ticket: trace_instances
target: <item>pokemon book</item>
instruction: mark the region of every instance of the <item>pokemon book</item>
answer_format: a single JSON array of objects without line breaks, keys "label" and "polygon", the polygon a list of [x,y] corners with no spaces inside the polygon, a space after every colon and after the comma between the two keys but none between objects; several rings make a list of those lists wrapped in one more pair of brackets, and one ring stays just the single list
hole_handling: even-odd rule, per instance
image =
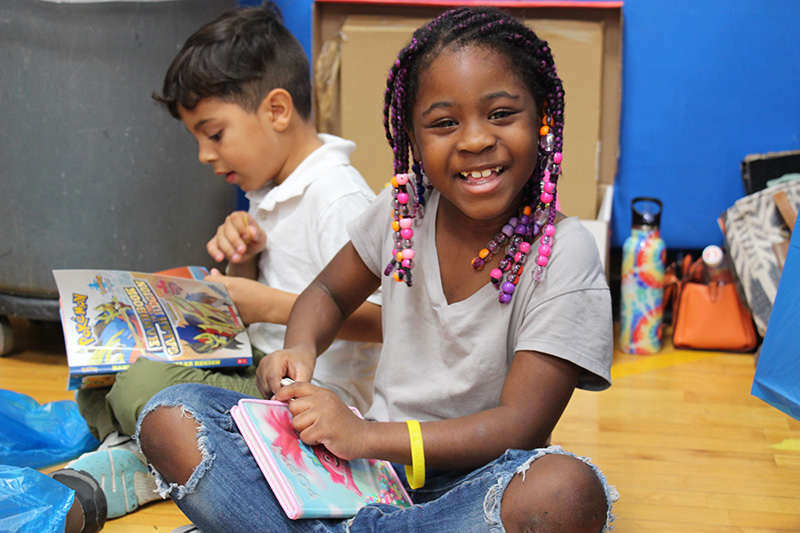
[{"label": "pokemon book", "polygon": [[252,363],[252,350],[245,327],[224,285],[202,281],[205,270],[200,267],[180,267],[155,274],[110,270],[53,270],[60,296],[60,309],[69,369],[68,390],[111,385],[116,373],[125,370],[141,356],[154,360],[204,368],[248,365]]},{"label": "pokemon book", "polygon": [[[308,446],[302,442],[293,427],[287,403],[268,400],[242,399],[231,410],[231,414],[275,496],[290,519],[307,518],[346,518],[354,516],[359,509],[370,503],[383,503],[410,508],[412,502],[390,463],[386,461],[361,459],[346,461],[335,456],[322,445]],[[357,410],[351,407],[356,414],[360,416]]]}]

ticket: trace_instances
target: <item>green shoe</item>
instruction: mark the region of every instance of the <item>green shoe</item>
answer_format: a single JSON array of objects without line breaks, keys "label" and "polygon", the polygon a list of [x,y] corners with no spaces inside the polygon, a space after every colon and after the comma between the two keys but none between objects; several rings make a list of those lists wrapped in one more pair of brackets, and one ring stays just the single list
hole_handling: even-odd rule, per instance
[{"label": "green shoe", "polygon": [[131,512],[146,503],[160,498],[156,490],[155,480],[141,460],[132,452],[118,448],[90,452],[67,464],[65,468],[86,472],[94,478],[103,490],[107,501],[108,518],[116,518]]}]

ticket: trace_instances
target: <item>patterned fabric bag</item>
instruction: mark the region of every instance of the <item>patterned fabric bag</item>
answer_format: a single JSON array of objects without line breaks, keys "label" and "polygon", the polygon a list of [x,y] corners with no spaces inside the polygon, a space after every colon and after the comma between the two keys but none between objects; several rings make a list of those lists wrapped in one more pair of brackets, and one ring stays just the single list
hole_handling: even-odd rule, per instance
[{"label": "patterned fabric bag", "polygon": [[[759,334],[764,336],[780,278],[786,249],[785,244],[791,236],[791,228],[787,223],[793,225],[794,219],[790,212],[796,213],[800,202],[800,178],[772,186],[742,198],[720,216],[719,222],[725,238],[726,247],[738,279],[741,291],[750,309]],[[776,195],[783,200],[776,203]]]}]

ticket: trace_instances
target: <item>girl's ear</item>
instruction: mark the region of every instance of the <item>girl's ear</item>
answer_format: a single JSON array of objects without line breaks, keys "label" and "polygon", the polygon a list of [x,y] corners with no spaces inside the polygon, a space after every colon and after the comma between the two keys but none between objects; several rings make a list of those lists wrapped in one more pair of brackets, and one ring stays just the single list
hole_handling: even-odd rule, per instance
[{"label": "girl's ear", "polygon": [[295,111],[291,95],[285,89],[277,88],[269,92],[262,101],[257,111],[260,117],[265,123],[279,132],[285,131],[288,127]]}]

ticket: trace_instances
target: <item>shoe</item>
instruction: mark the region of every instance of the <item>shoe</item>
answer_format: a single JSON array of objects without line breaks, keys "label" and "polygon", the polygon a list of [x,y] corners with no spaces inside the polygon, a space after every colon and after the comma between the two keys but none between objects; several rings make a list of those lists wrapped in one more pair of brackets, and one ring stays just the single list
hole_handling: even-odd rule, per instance
[{"label": "shoe", "polygon": [[188,524],[190,525],[181,526],[170,531],[169,533],[202,533],[197,527],[192,524]]},{"label": "shoe", "polygon": [[116,430],[107,435],[97,449],[97,451],[119,448],[127,450],[133,453],[146,465],[147,463],[146,459],[142,453],[134,439],[130,436],[119,434]]},{"label": "shoe", "polygon": [[107,518],[107,500],[102,488],[92,476],[85,472],[69,469],[62,469],[49,473],[50,477],[75,491],[75,497],[83,508],[84,522],[82,533],[96,533],[102,529]]},{"label": "shoe", "polygon": [[111,448],[84,454],[77,459],[67,464],[65,468],[85,472],[96,480],[105,495],[107,503],[107,518],[116,518],[131,512],[146,503],[160,498],[156,489],[155,479],[141,460],[133,453],[127,450],[118,448]]}]

